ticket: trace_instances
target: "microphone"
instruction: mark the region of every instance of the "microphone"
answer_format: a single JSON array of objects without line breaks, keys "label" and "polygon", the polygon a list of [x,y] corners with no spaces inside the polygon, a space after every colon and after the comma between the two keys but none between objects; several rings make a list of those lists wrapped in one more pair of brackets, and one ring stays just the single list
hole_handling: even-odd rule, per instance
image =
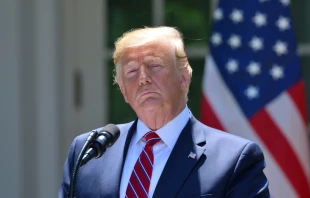
[{"label": "microphone", "polygon": [[108,147],[109,147],[113,145],[119,137],[120,135],[120,130],[116,125],[112,124],[108,124],[99,131],[97,132],[97,136],[96,138],[91,144],[89,148],[84,155],[82,159],[81,166],[82,166],[89,162],[91,159],[96,158],[96,159],[101,157],[105,151],[107,146]]}]

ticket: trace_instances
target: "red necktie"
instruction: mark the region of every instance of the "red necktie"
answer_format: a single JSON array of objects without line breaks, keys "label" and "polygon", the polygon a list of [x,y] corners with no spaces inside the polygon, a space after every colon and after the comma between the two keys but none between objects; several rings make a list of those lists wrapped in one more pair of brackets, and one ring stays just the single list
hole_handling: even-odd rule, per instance
[{"label": "red necktie", "polygon": [[152,174],[154,159],[153,150],[152,152],[153,145],[157,143],[160,139],[158,135],[155,132],[151,131],[144,135],[144,137],[147,142],[137,161],[135,165],[128,184],[126,192],[126,198],[147,198],[150,185],[151,177],[152,179]]}]

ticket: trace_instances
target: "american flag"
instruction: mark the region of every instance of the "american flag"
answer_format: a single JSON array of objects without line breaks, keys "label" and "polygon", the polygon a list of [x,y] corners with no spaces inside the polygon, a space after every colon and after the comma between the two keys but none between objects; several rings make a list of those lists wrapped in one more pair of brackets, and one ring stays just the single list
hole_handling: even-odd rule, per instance
[{"label": "american flag", "polygon": [[264,152],[266,163],[265,173],[268,177],[270,190],[273,197],[278,198],[293,197],[309,198],[309,175],[310,171],[309,160],[309,152],[304,87],[301,77],[300,61],[297,54],[296,43],[289,11],[290,0],[220,0],[213,14],[213,23],[209,46],[210,52],[206,59],[203,85],[201,121],[208,125],[249,139],[259,144]]}]

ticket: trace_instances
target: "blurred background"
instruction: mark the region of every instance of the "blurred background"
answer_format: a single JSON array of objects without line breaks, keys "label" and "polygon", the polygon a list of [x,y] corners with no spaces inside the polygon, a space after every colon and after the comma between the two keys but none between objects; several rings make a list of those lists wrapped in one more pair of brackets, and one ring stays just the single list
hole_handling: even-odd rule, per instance
[{"label": "blurred background", "polygon": [[[70,145],[74,137],[80,134],[110,123],[119,123],[128,122],[135,119],[135,114],[124,101],[118,88],[113,82],[113,63],[112,56],[114,40],[125,32],[133,28],[164,25],[177,27],[183,34],[188,57],[194,72],[189,94],[189,107],[195,116],[199,118],[199,111],[205,58],[208,52],[208,43],[212,19],[212,11],[217,5],[217,0],[137,0],[133,1],[113,0],[93,0],[89,1],[81,0],[0,0],[0,88],[1,92],[0,103],[0,126],[1,132],[0,145],[2,156],[0,168],[0,197],[51,198],[56,196],[61,181],[62,169]],[[290,8],[298,46],[298,53],[301,57],[303,78],[305,82],[309,115],[310,108],[310,0],[305,0],[292,1]]]}]

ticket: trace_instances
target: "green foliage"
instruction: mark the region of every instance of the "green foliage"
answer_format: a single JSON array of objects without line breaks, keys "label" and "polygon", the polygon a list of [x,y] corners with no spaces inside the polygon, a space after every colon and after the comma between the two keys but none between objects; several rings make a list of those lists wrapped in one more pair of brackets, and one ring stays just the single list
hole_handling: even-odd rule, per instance
[{"label": "green foliage", "polygon": [[209,23],[210,15],[210,1],[192,0],[191,1],[185,0],[166,0],[165,19],[165,25],[170,26],[177,27],[183,34],[185,46],[192,45],[201,45],[205,46],[207,42],[210,27]]},{"label": "green foliage", "polygon": [[127,1],[121,0],[109,0],[108,3],[108,20],[109,18],[108,25],[109,25],[108,32],[108,46],[112,48],[114,47],[114,43],[117,38],[120,37],[123,33],[135,28],[140,28],[146,26],[151,26],[152,18],[152,9],[150,0],[139,0],[131,1],[125,0]]},{"label": "green foliage", "polygon": [[205,60],[203,59],[192,59],[194,60],[189,60],[191,67],[192,65],[193,71],[192,79],[191,83],[188,96],[188,106],[191,111],[196,118],[199,118],[200,112],[200,104],[202,95],[202,81],[204,68],[204,64]]}]

